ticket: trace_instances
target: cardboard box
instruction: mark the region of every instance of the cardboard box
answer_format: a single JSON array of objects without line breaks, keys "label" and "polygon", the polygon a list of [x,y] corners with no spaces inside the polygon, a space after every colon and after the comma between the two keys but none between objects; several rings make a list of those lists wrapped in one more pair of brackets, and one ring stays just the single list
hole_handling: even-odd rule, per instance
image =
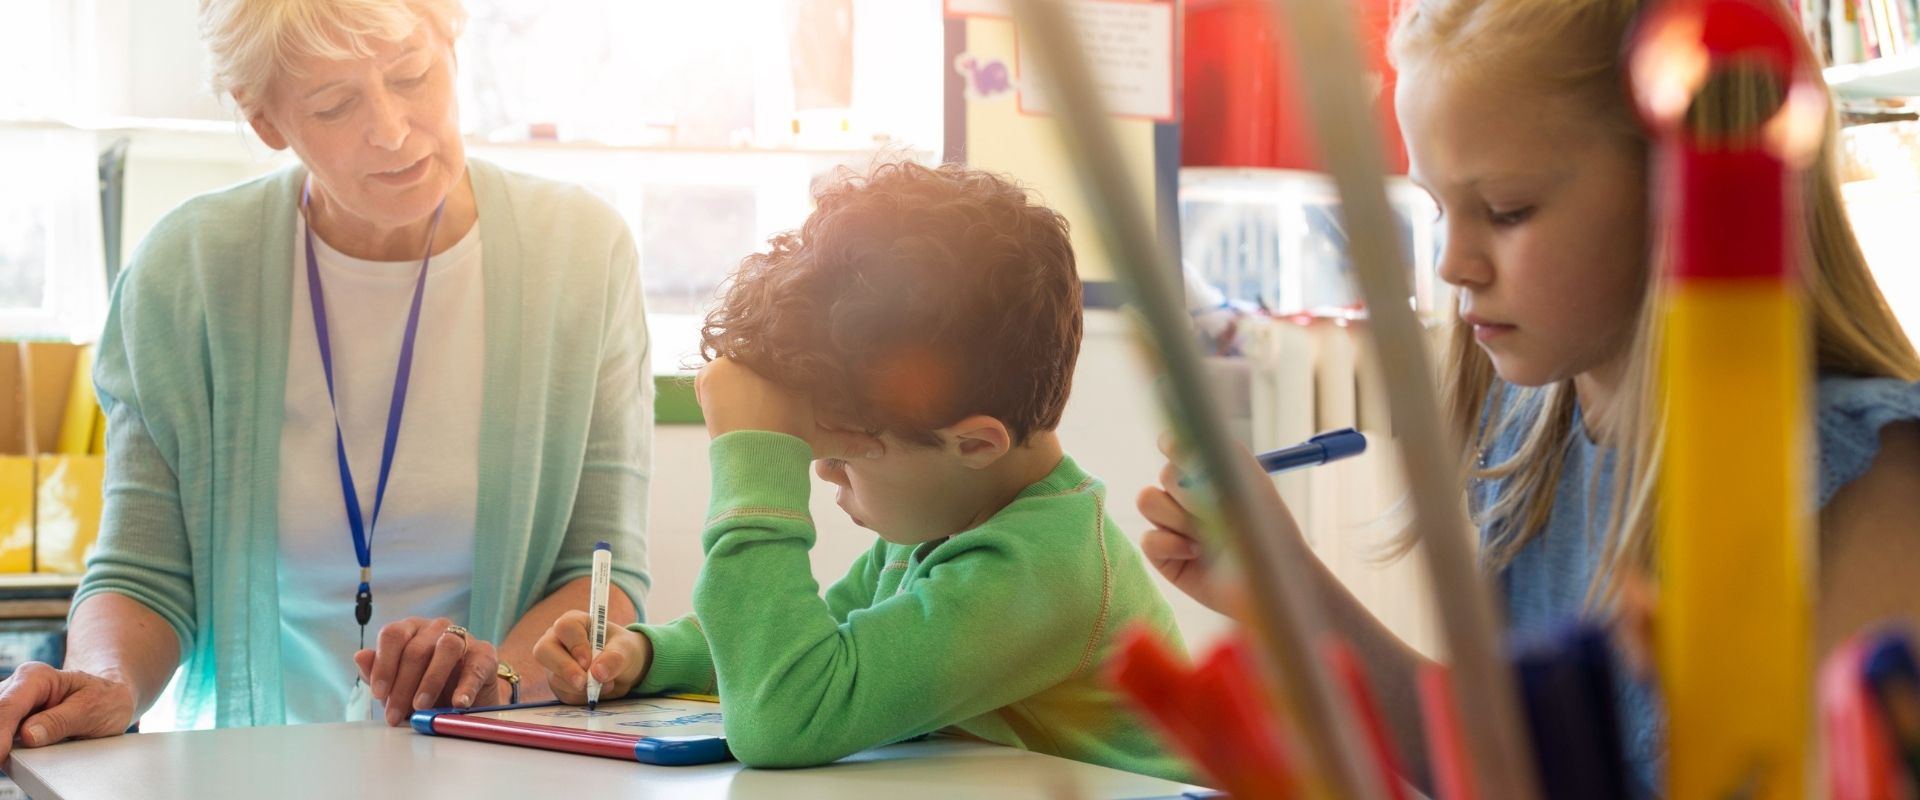
[{"label": "cardboard box", "polygon": [[85,559],[98,539],[101,516],[103,476],[105,460],[102,456],[60,454],[39,456],[36,460],[36,496],[33,535],[33,571],[43,573],[78,574],[85,571]]},{"label": "cardboard box", "polygon": [[104,456],[92,455],[99,411],[91,395],[90,347],[54,342],[0,342],[0,573],[46,572],[77,573],[84,570],[84,558],[97,540],[101,511]]},{"label": "cardboard box", "polygon": [[33,561],[35,494],[34,464],[32,459],[23,455],[0,456],[0,573],[24,573],[32,571]]}]

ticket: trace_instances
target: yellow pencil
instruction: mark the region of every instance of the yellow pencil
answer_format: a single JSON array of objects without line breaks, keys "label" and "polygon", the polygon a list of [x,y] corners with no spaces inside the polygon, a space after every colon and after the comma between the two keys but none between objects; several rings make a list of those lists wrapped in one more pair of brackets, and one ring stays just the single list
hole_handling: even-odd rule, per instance
[{"label": "yellow pencil", "polygon": [[1811,527],[1809,423],[1810,335],[1796,265],[1803,247],[1792,221],[1800,219],[1797,174],[1815,154],[1826,113],[1824,95],[1811,80],[1808,55],[1791,22],[1768,0],[1683,0],[1660,7],[1638,31],[1630,58],[1636,101],[1655,133],[1669,256],[1663,289],[1664,336],[1660,365],[1667,411],[1656,533],[1660,598],[1657,658],[1669,715],[1668,795],[1675,797],[1797,798],[1805,794],[1810,685],[1808,554]]}]

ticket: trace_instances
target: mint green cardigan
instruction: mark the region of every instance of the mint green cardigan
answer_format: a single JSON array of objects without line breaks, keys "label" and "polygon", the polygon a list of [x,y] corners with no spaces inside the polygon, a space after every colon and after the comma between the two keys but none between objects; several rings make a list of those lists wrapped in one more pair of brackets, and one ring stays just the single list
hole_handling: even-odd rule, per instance
[{"label": "mint green cardigan", "polygon": [[[284,723],[277,558],[279,454],[286,384],[297,200],[307,171],[299,166],[188,201],[159,221],[118,281],[97,357],[94,381],[109,423],[101,537],[73,602],[111,591],[145,604],[174,627],[185,663],[179,710],[184,723],[210,719],[221,727]],[[615,210],[580,188],[468,161],[481,224],[486,331],[473,582],[467,628],[498,643],[535,601],[591,571],[591,550],[598,539],[614,543],[614,582],[639,605],[648,586],[644,532],[651,455],[652,381],[644,316],[615,310],[641,308],[637,252],[628,229]],[[639,380],[616,380],[622,366]]]}]

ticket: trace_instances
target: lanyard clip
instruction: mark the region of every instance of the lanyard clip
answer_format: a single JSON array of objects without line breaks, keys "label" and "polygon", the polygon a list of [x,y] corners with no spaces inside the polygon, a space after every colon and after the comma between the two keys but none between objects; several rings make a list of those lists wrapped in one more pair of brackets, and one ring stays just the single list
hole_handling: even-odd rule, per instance
[{"label": "lanyard clip", "polygon": [[363,629],[370,622],[372,611],[372,605],[370,587],[368,583],[362,582],[356,594],[355,611],[355,619]]}]

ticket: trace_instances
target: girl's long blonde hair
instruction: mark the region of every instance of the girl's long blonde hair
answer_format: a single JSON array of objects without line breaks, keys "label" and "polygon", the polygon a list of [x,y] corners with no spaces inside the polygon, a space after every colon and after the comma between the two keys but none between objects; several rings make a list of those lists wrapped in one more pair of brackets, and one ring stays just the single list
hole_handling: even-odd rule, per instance
[{"label": "girl's long blonde hair", "polygon": [[[1592,110],[1594,122],[1645,142],[1625,89],[1622,59],[1626,37],[1641,10],[1653,0],[1412,0],[1397,16],[1390,44],[1393,61],[1402,71],[1438,68],[1575,99]],[[1481,558],[1488,570],[1502,569],[1547,525],[1574,430],[1577,401],[1571,379],[1539,387],[1509,387],[1455,315],[1443,375],[1446,419],[1459,444],[1463,474],[1470,479],[1505,480],[1503,491],[1490,505],[1474,509],[1475,522],[1497,531]],[[1840,189],[1835,124],[1830,120],[1819,158],[1802,179],[1805,268],[1801,271],[1813,323],[1818,371],[1920,380],[1920,360],[1871,277],[1847,218]],[[1605,420],[1593,420],[1622,451],[1615,461],[1603,542],[1608,556],[1589,587],[1589,603],[1608,601],[1619,588],[1615,578],[1650,564],[1657,475],[1664,423],[1654,379],[1660,335],[1658,253],[1656,243],[1620,389]],[[1704,92],[1692,112],[1736,127],[1771,112],[1779,93],[1755,92],[1751,81]],[[1503,431],[1521,429],[1520,443],[1510,459],[1482,464],[1481,456]]]}]

